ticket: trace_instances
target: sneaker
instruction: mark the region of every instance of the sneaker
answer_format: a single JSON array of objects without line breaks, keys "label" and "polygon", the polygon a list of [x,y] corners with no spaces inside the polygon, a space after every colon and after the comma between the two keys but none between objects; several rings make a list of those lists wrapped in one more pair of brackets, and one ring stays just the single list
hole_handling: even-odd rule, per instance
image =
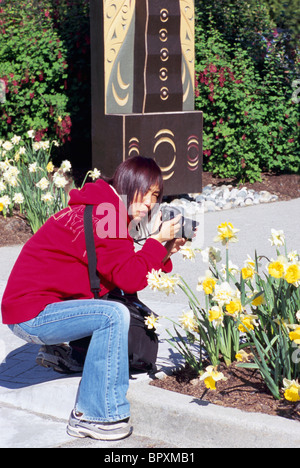
[{"label": "sneaker", "polygon": [[85,421],[80,419],[80,415],[73,410],[71,414],[67,428],[67,432],[70,436],[74,437],[81,438],[89,437],[97,440],[110,441],[118,440],[123,439],[132,434],[133,428],[129,423],[129,418],[125,419],[121,421],[113,422],[105,422],[101,423],[97,422]]},{"label": "sneaker", "polygon": [[40,349],[36,358],[36,363],[42,367],[51,368],[58,373],[69,374],[79,373],[83,371],[83,364],[79,362],[72,358],[72,349],[68,346],[63,344],[61,345],[43,345]]}]

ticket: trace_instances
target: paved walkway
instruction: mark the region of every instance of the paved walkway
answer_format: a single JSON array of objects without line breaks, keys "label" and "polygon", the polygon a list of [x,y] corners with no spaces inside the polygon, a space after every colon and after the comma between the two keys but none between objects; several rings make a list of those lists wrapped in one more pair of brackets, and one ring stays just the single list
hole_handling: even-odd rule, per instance
[{"label": "paved walkway", "polygon": [[[34,362],[38,347],[24,342],[13,335],[6,326],[0,325],[0,447],[16,448],[21,447],[99,447],[108,449],[119,448],[162,448],[241,447],[300,447],[300,423],[277,417],[243,412],[233,409],[220,407],[183,395],[168,392],[149,385],[149,379],[145,376],[131,379],[128,397],[131,407],[134,435],[123,441],[107,443],[89,440],[72,439],[65,432],[66,422],[73,407],[80,376],[64,377],[52,371],[38,367]],[[213,244],[218,224],[228,220],[239,230],[239,242],[230,247],[230,259],[241,267],[249,254],[253,256],[256,248],[260,254],[275,258],[276,253],[268,240],[271,228],[284,230],[289,250],[300,250],[300,199],[290,201],[237,209],[225,212],[207,213],[203,219],[203,229],[199,234],[204,248]],[[167,296],[146,289],[139,297],[158,313],[175,319],[187,304],[183,293]],[[180,273],[192,287],[196,286],[198,277],[204,274],[207,266],[202,263],[201,256],[195,264],[184,260],[178,255],[174,259],[174,272]],[[0,300],[4,290],[8,276],[22,247],[0,247]],[[166,341],[167,335],[163,325],[160,332],[159,364],[166,372],[178,365],[180,358]],[[168,321],[162,319],[162,324],[167,326]]]}]

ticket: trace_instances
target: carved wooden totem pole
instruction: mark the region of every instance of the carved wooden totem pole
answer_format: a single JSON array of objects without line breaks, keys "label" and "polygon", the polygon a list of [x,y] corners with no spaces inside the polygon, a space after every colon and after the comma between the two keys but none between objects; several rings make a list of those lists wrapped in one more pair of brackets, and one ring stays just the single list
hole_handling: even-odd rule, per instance
[{"label": "carved wooden totem pole", "polygon": [[161,168],[165,182],[165,194],[171,195],[201,191],[203,114],[194,110],[194,0],[91,0],[92,74],[92,128],[93,164],[108,176],[112,175],[119,163],[126,159],[136,155],[153,157]]}]

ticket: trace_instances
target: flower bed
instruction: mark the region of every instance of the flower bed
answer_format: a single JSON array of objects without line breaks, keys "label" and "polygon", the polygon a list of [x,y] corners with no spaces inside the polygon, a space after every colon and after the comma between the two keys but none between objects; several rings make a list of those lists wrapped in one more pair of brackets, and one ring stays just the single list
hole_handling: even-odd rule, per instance
[{"label": "flower bed", "polygon": [[[237,368],[253,373],[259,374],[269,394],[279,402],[283,399],[296,405],[300,400],[300,385],[298,380],[300,368],[300,259],[297,251],[288,251],[283,232],[272,230],[270,240],[276,253],[274,260],[256,253],[253,259],[249,255],[241,269],[229,260],[229,247],[232,242],[237,242],[239,230],[234,228],[231,223],[223,223],[218,228],[218,234],[214,240],[221,243],[225,250],[225,264],[220,268],[221,250],[211,247],[200,252],[210,267],[204,276],[198,279],[198,284],[195,291],[178,275],[168,275],[154,271],[147,277],[150,288],[172,294],[179,286],[188,298],[188,307],[173,325],[174,331],[167,330],[170,336],[169,341],[184,358],[186,363],[196,373],[208,392],[214,392],[227,381],[228,370],[235,362]],[[190,243],[182,251],[184,257],[195,261],[197,252]]]},{"label": "flower bed", "polygon": [[[60,144],[56,141],[37,141],[35,131],[29,130],[25,137],[15,136],[9,141],[0,140],[0,212],[4,217],[13,216],[17,208],[21,215],[24,214],[34,234],[45,223],[50,216],[67,207],[68,201],[68,192],[75,186],[70,176],[71,164],[68,160],[63,161],[59,168],[55,168],[51,160],[51,148]],[[94,180],[100,176],[100,171],[96,170],[88,172],[84,180],[89,176]]]}]

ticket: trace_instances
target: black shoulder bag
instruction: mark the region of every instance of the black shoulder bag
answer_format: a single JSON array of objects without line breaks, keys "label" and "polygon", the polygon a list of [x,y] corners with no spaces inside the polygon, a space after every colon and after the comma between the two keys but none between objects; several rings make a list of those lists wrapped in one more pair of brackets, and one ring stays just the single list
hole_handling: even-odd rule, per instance
[{"label": "black shoulder bag", "polygon": [[122,303],[129,309],[130,315],[130,323],[128,341],[128,353],[130,370],[142,372],[154,373],[157,371],[156,364],[158,349],[158,337],[154,330],[147,328],[145,324],[145,318],[152,314],[156,316],[156,314],[138,299],[137,294],[128,294],[117,288],[100,298],[100,279],[97,272],[97,258],[96,253],[92,219],[93,205],[87,205],[84,214],[84,224],[86,244],[88,259],[90,286],[95,299],[103,299]]}]

